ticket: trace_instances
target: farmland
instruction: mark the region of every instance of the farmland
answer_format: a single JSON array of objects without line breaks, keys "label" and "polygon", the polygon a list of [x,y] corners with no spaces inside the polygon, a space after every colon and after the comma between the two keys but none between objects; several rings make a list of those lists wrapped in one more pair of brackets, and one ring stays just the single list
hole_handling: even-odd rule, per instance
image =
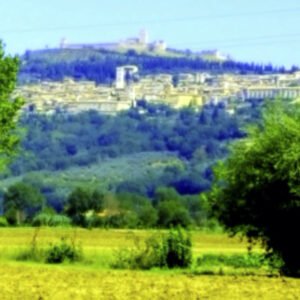
[{"label": "farmland", "polygon": [[[236,274],[212,275],[197,274],[196,270],[162,270],[154,269],[149,271],[121,270],[111,269],[109,263],[113,258],[115,251],[121,247],[133,246],[133,236],[143,240],[155,231],[101,230],[97,229],[92,230],[65,228],[41,228],[38,233],[37,242],[40,247],[44,247],[58,240],[63,236],[75,237],[83,249],[85,260],[76,264],[49,265],[39,263],[15,261],[20,251],[28,246],[36,229],[30,228],[1,228],[0,233],[0,270],[2,275],[0,283],[1,299],[120,299],[259,299],[296,299],[300,293],[300,283],[299,279],[282,278],[277,276],[271,277],[266,276],[267,274],[257,272],[252,275],[236,276]],[[208,233],[193,231],[192,235],[194,259],[203,254],[209,253],[229,255],[236,253],[245,253],[247,244],[237,238],[232,239],[221,233]],[[253,250],[259,252],[259,247]]]}]

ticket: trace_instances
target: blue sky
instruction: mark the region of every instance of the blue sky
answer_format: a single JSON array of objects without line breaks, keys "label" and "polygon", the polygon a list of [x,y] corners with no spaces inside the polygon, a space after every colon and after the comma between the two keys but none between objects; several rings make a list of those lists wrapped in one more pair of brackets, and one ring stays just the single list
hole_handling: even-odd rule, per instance
[{"label": "blue sky", "polygon": [[205,0],[150,0],[53,0],[49,1],[35,0],[0,0],[0,38],[6,43],[6,51],[10,53],[22,53],[28,49],[41,49],[47,47],[57,47],[61,38],[65,37],[70,42],[102,42],[115,41],[136,35],[142,27],[148,30],[150,40],[161,39],[165,40],[169,46],[184,49],[200,50],[209,49],[217,49],[232,56],[237,60],[264,63],[271,62],[276,65],[300,65],[300,0],[294,0]]}]

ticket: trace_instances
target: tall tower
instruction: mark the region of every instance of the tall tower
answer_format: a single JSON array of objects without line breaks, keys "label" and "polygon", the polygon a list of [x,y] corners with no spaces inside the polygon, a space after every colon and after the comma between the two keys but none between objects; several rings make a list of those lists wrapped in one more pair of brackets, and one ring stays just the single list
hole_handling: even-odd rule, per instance
[{"label": "tall tower", "polygon": [[61,39],[60,44],[60,48],[62,49],[66,48],[67,40],[65,37]]},{"label": "tall tower", "polygon": [[140,44],[144,45],[148,44],[148,32],[144,29],[142,29],[139,34],[139,40]]},{"label": "tall tower", "polygon": [[117,67],[116,70],[116,89],[124,89],[127,85],[126,78],[128,74],[130,78],[133,74],[134,74],[138,72],[138,67],[133,65],[124,65],[126,66]]},{"label": "tall tower", "polygon": [[125,81],[124,79],[125,75],[125,71],[123,67],[117,67],[116,72],[116,89],[124,89],[125,85]]}]

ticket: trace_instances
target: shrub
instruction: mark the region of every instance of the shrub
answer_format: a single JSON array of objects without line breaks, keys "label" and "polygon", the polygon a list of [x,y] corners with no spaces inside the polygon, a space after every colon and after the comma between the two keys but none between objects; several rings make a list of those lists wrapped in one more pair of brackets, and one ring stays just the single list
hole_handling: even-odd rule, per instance
[{"label": "shrub", "polygon": [[32,239],[28,247],[20,252],[17,256],[17,260],[26,261],[43,261],[44,259],[44,250],[38,247],[37,238],[38,238],[39,230],[41,229],[37,228],[34,232]]},{"label": "shrub", "polygon": [[28,248],[21,251],[17,256],[17,260],[26,261],[34,261],[52,263],[61,263],[65,261],[71,262],[80,261],[83,257],[82,250],[80,246],[76,244],[76,236],[70,239],[65,238],[67,237],[62,237],[59,243],[53,244],[48,247],[48,249],[42,248],[38,246],[37,239],[39,232],[40,228],[38,227],[35,231],[29,246]]},{"label": "shrub", "polygon": [[134,241],[134,247],[126,249],[122,249],[117,252],[115,261],[112,263],[112,267],[126,269],[150,269],[154,267],[165,268],[185,268],[190,266],[192,261],[192,246],[189,234],[181,228],[177,228],[169,231],[167,235],[163,236],[158,234],[150,236],[143,244],[137,237]]},{"label": "shrub", "polygon": [[177,267],[181,268],[185,268],[190,266],[192,261],[192,245],[190,236],[186,231],[181,228],[171,229],[167,237],[163,240],[166,250],[165,252],[166,256],[166,263],[169,268],[173,268]]},{"label": "shrub", "polygon": [[152,235],[142,244],[139,238],[134,237],[134,247],[125,249],[121,249],[116,252],[116,256],[114,261],[112,264],[112,268],[127,269],[150,269],[154,267],[162,267],[166,266],[165,261],[164,249],[161,237],[156,235]]},{"label": "shrub", "polygon": [[1,216],[0,219],[0,227],[7,227],[9,225],[7,219],[3,216]]},{"label": "shrub", "polygon": [[60,243],[52,245],[46,252],[46,256],[45,254],[47,264],[48,263],[61,263],[65,261],[71,262],[80,261],[82,258],[82,251],[80,246],[76,245],[74,241],[68,241],[66,238],[62,237]]},{"label": "shrub", "polygon": [[104,219],[101,217],[95,214],[92,214],[92,215],[85,217],[85,227],[90,228],[99,227],[103,227],[104,225]]}]

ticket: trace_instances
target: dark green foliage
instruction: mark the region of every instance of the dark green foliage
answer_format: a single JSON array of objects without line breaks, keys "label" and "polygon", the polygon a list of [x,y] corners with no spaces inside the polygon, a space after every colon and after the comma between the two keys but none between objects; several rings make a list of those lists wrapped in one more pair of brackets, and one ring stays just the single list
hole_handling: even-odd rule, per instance
[{"label": "dark green foliage", "polygon": [[263,122],[259,125],[251,127],[248,131],[248,137],[235,144],[228,159],[217,167],[216,172],[218,180],[215,184],[211,198],[213,212],[224,226],[232,233],[243,232],[250,241],[258,240],[262,242],[269,255],[275,255],[282,259],[283,263],[282,271],[287,275],[300,276],[300,245],[296,238],[299,234],[300,222],[300,193],[299,189],[300,183],[300,109],[298,105],[285,106],[278,104],[269,108],[264,116]]},{"label": "dark green foliage", "polygon": [[116,198],[119,203],[119,207],[120,209],[126,217],[125,223],[127,223],[126,227],[133,228],[142,227],[140,228],[154,227],[156,224],[158,216],[157,217],[157,212],[153,206],[150,199],[146,197],[141,196],[137,194],[129,193],[123,193],[118,195],[117,193]]},{"label": "dark green foliage", "polygon": [[175,189],[171,188],[161,187],[156,190],[154,197],[154,202],[156,205],[158,216],[158,225],[165,228],[169,228],[174,226],[178,226],[187,227],[192,223],[189,212],[187,208],[184,204],[183,198],[177,193]]},{"label": "dark green foliage", "polygon": [[[73,115],[58,113],[50,116],[34,114],[24,116],[21,123],[27,130],[22,145],[22,154],[10,167],[11,174],[23,176],[23,181],[37,188],[45,195],[48,205],[62,213],[65,207],[75,223],[86,227],[95,222],[109,227],[132,226],[143,227],[156,226],[167,227],[178,224],[185,226],[192,224],[201,226],[206,223],[207,213],[200,205],[191,205],[192,201],[184,201],[185,195],[197,195],[209,189],[212,179],[211,165],[218,159],[225,157],[227,153],[226,146],[231,140],[239,138],[244,134],[238,127],[245,122],[245,117],[251,112],[237,110],[236,115],[228,115],[223,105],[206,105],[200,113],[191,107],[177,111],[163,104],[155,105],[140,101],[142,105],[114,116],[104,116],[94,111]],[[152,199],[154,206],[144,206],[127,209],[121,205],[121,212],[117,215],[109,215],[101,221],[95,215],[86,224],[86,214],[97,210],[89,200],[77,200],[69,206],[67,202],[68,195],[80,186],[89,194],[96,189],[106,193],[121,194],[130,193]],[[170,203],[158,205],[159,197],[155,193],[160,186],[172,187],[175,198],[167,193]],[[173,213],[167,206],[176,206],[172,201],[180,198],[179,203]],[[76,146],[76,153],[70,152],[70,145]],[[91,196],[86,194],[81,198],[90,200]],[[158,207],[161,212],[159,218]],[[123,202],[122,198],[117,201]],[[7,182],[3,187],[8,186]]]},{"label": "dark green foliage", "polygon": [[175,229],[171,229],[168,234],[164,240],[164,244],[166,249],[166,264],[168,268],[186,268],[190,266],[192,262],[192,247],[191,238],[188,232],[179,227]]},{"label": "dark green foliage", "polygon": [[65,238],[62,238],[60,242],[60,243],[55,244],[50,246],[47,250],[45,254],[45,261],[48,263],[55,264],[62,263],[66,261],[69,262],[73,262],[80,261],[82,258],[82,252],[81,247],[77,246],[73,240],[69,241]]},{"label": "dark green foliage", "polygon": [[152,228],[156,226],[158,218],[157,210],[149,203],[149,205],[146,205],[140,208],[138,215],[140,227],[145,228]]},{"label": "dark green foliage", "polygon": [[164,187],[158,187],[155,192],[154,197],[154,202],[155,204],[159,204],[161,202],[167,201],[171,201],[180,202],[181,197],[180,196],[174,188]]},{"label": "dark green foliage", "polygon": [[93,191],[85,188],[78,187],[70,194],[67,200],[66,211],[67,215],[71,217],[74,223],[80,225],[85,225],[85,214],[89,211],[98,212],[102,210],[103,206],[103,194],[96,190]]},{"label": "dark green foliage", "polygon": [[[239,120],[233,116],[228,115],[222,107],[216,108],[225,112],[225,117],[218,118],[209,125],[202,126],[198,121],[199,113],[191,109],[187,112],[181,111],[177,112],[165,106],[160,105],[154,106],[156,112],[152,115],[151,110],[153,105],[147,104],[145,114],[139,114],[139,107],[130,110],[113,117],[101,115],[92,111],[70,116],[62,114],[55,114],[51,116],[39,115],[24,116],[20,124],[27,128],[27,133],[22,143],[23,153],[11,166],[12,173],[16,175],[35,170],[62,170],[74,166],[86,166],[105,159],[119,157],[123,155],[148,151],[170,151],[182,158],[190,160],[202,149],[203,157],[208,162],[226,154],[225,147],[220,141],[220,132],[226,132],[226,141],[240,137],[241,133],[238,128]],[[215,108],[206,107],[204,111],[205,115],[211,115],[211,110]],[[101,121],[94,120],[98,117]]]},{"label": "dark green foliage", "polygon": [[142,270],[150,269],[156,267],[162,268],[166,266],[165,253],[165,249],[164,245],[162,241],[162,237],[154,233],[151,237],[147,238],[143,244],[138,238],[134,237],[134,247],[126,249],[122,249],[118,250],[115,254],[114,260],[111,265],[113,268],[124,269],[144,269]]},{"label": "dark green foliage", "polygon": [[165,228],[169,228],[175,226],[179,226],[186,227],[190,225],[191,223],[191,219],[188,211],[179,201],[169,200],[165,200],[167,201],[160,202],[157,207],[158,215],[158,225]]},{"label": "dark green foliage", "polygon": [[34,215],[34,214],[42,208],[45,202],[44,196],[38,190],[33,187],[22,182],[18,182],[10,186],[4,194],[3,203],[4,213],[9,223],[18,225],[22,223],[27,220],[30,220]]},{"label": "dark green foliage", "polygon": [[9,224],[7,220],[4,216],[1,216],[0,219],[0,227],[7,227]]},{"label": "dark green foliage", "polygon": [[180,228],[171,229],[166,235],[162,236],[155,234],[151,236],[143,243],[135,237],[135,244],[133,248],[120,250],[116,253],[115,260],[112,264],[112,267],[116,268],[139,269],[150,269],[155,267],[164,268],[188,268],[192,262],[192,247],[190,235],[184,230]]},{"label": "dark green foliage", "polygon": [[21,98],[11,99],[11,95],[14,89],[16,84],[17,76],[19,65],[19,61],[17,57],[6,56],[4,52],[3,45],[0,39],[0,170],[5,166],[12,154],[16,149],[16,147],[19,141],[19,137],[16,133],[17,118],[19,110],[23,104]]}]

